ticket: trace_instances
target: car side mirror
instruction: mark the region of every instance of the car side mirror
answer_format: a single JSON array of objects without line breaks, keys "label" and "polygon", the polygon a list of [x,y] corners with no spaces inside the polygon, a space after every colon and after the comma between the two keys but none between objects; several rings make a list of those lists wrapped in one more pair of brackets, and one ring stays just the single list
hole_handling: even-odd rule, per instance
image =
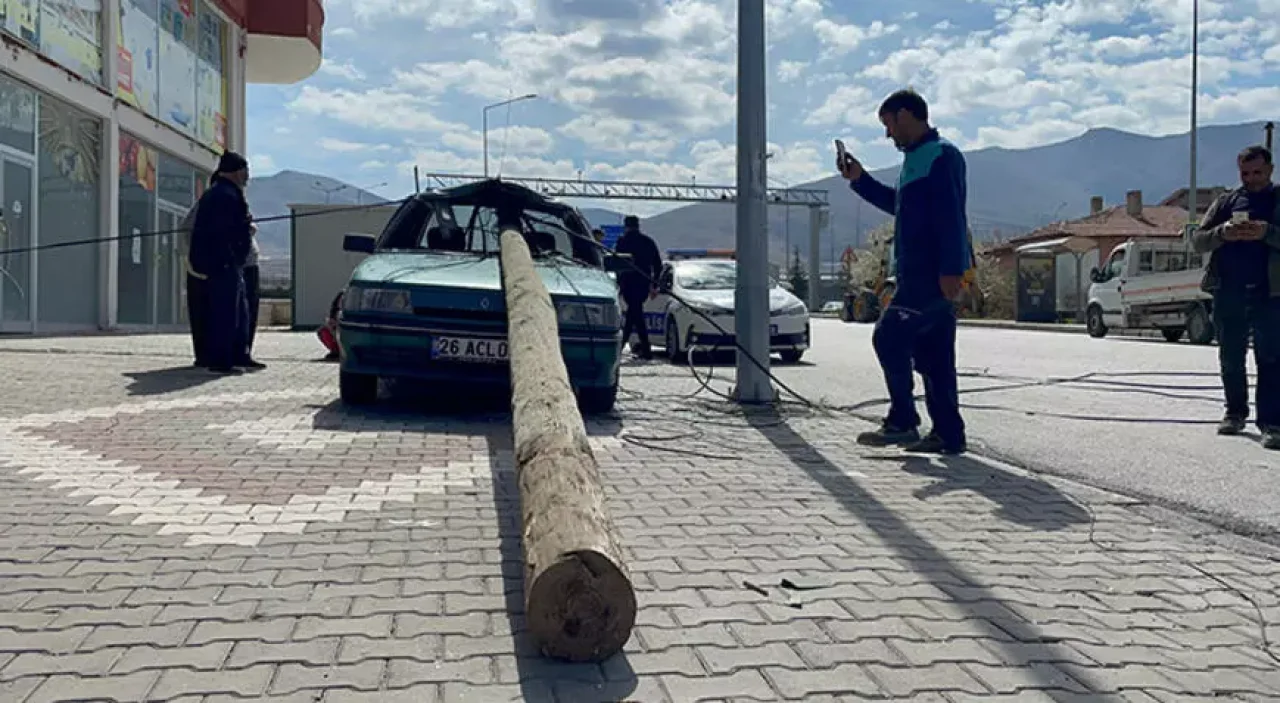
[{"label": "car side mirror", "polygon": [[1091,269],[1089,276],[1090,280],[1095,283],[1099,283],[1103,282],[1103,278],[1102,273],[1097,267]]},{"label": "car side mirror", "polygon": [[343,250],[347,252],[371,254],[374,253],[376,245],[376,239],[372,236],[366,234],[352,233],[344,236],[343,245]]},{"label": "car side mirror", "polygon": [[605,254],[604,261],[605,271],[612,273],[619,273],[628,270],[632,267],[631,256],[627,254]]}]

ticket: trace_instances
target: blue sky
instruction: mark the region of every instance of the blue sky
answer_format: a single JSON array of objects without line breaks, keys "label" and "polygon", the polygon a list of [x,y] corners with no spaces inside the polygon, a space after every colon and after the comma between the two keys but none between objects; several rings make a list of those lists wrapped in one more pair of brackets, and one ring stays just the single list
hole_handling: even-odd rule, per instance
[{"label": "blue sky", "polygon": [[[533,92],[538,98],[490,112],[490,168],[512,176],[578,177],[672,182],[733,183],[737,0],[327,0],[323,66],[315,76],[295,86],[249,87],[249,153],[259,176],[284,168],[322,173],[395,197],[411,191],[413,164],[428,172],[479,173],[482,169],[481,111],[486,104]],[[1059,141],[1100,125],[1149,134],[1184,132],[1188,124],[1191,0],[918,0],[901,3],[867,3],[850,0],[769,0],[770,177],[774,185],[798,184],[830,175],[831,139],[840,136],[869,167],[887,166],[897,160],[873,114],[881,98],[909,84],[930,100],[937,126],[963,148],[1024,147]],[[1279,112],[1280,0],[1200,0],[1201,124],[1234,123],[1275,117]]]}]

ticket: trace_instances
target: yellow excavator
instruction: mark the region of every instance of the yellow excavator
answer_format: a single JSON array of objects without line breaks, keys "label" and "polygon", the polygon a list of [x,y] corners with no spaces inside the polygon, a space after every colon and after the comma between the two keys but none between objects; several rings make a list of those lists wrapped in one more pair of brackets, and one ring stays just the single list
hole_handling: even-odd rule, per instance
[{"label": "yellow excavator", "polygon": [[[880,247],[880,242],[873,242],[873,252],[879,249],[880,255],[870,280],[862,281],[854,280],[853,267],[857,260],[857,254],[851,247],[845,250],[841,263],[849,288],[845,293],[840,318],[846,322],[870,323],[878,321],[883,311],[889,304],[896,290],[896,281],[890,270],[890,255],[894,238],[890,234]],[[964,274],[961,296],[956,300],[957,312],[962,318],[980,314],[982,307],[982,291],[975,285],[977,260],[973,244],[972,230],[968,230],[968,237],[971,256],[970,267]]]}]

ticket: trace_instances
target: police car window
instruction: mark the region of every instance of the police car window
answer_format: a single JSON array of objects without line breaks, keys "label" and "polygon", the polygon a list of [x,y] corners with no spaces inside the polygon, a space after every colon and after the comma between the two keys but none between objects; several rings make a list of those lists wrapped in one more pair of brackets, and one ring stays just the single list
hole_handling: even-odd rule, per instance
[{"label": "police car window", "polygon": [[736,283],[736,264],[732,262],[683,262],[675,267],[675,276],[681,288],[689,290],[709,290],[735,288]]}]

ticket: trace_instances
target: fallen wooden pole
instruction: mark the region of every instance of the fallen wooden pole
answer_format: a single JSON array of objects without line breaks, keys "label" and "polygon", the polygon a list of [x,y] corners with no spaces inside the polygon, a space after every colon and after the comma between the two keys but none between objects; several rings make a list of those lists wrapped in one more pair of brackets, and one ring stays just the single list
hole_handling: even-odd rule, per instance
[{"label": "fallen wooden pole", "polygon": [[529,631],[545,655],[576,662],[601,661],[620,651],[630,637],[637,611],[636,595],[622,560],[617,533],[607,512],[599,474],[561,353],[557,317],[553,303],[534,266],[527,243],[517,229],[503,227],[500,237],[502,277],[509,323],[508,338],[511,371],[514,448],[521,501],[526,619]]}]

